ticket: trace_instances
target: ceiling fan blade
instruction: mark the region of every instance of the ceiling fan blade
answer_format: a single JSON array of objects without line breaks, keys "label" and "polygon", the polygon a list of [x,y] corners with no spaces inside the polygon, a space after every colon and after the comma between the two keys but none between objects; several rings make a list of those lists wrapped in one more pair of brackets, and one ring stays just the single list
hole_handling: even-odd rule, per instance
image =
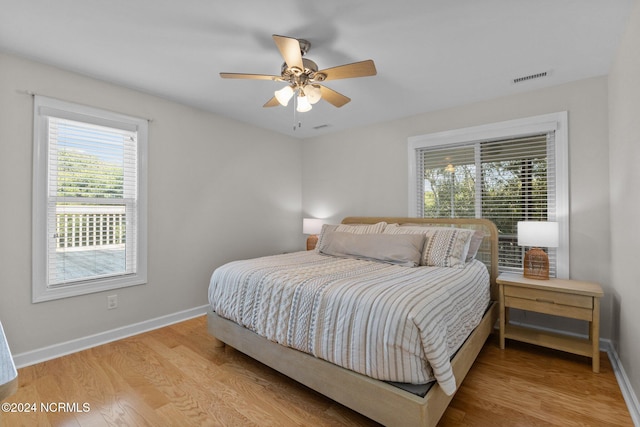
[{"label": "ceiling fan blade", "polygon": [[324,81],[342,79],[359,77],[372,76],[377,74],[376,68],[373,60],[367,60],[363,61],[339,66],[319,71],[318,72],[326,75]]},{"label": "ceiling fan blade", "polygon": [[281,105],[275,96],[273,97],[262,106],[264,107],[273,107]]},{"label": "ceiling fan blade", "polygon": [[301,70],[304,70],[300,45],[299,41],[297,39],[289,37],[276,35],[274,33],[273,38],[285,62],[289,68],[296,67]]},{"label": "ceiling fan blade", "polygon": [[232,73],[220,73],[221,78],[242,79],[268,80],[277,81],[281,80],[281,76],[268,75],[256,74]]},{"label": "ceiling fan blade", "polygon": [[330,103],[336,107],[341,107],[350,101],[351,99],[333,90],[319,84],[321,92],[321,98]]}]

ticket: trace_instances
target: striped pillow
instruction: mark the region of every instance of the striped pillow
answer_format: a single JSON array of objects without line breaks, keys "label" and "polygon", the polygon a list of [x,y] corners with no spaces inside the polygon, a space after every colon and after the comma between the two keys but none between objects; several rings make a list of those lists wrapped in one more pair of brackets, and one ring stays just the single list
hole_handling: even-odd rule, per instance
[{"label": "striped pillow", "polygon": [[387,224],[386,222],[379,222],[375,224],[339,224],[335,231],[338,232],[345,232],[357,234],[371,234],[382,233],[385,228]]},{"label": "striped pillow", "polygon": [[397,224],[390,224],[385,228],[384,233],[389,234],[425,234],[427,238],[422,254],[420,265],[446,267],[463,268],[465,264],[467,255],[472,237],[476,231],[469,229],[464,229],[447,227],[413,226],[400,226]]}]

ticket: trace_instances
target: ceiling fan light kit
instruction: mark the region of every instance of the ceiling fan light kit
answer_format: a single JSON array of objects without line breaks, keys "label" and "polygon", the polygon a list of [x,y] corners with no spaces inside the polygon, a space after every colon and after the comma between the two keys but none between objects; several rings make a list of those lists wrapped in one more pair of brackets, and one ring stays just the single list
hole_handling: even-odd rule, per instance
[{"label": "ceiling fan light kit", "polygon": [[304,86],[303,90],[310,103],[310,104],[314,104],[318,102],[321,98],[322,97],[320,87],[319,85],[315,85],[307,84],[309,85]]},{"label": "ceiling fan light kit", "polygon": [[319,71],[317,64],[313,61],[302,56],[308,52],[311,45],[309,41],[302,39],[297,39],[285,36],[273,35],[274,41],[285,61],[282,65],[280,76],[253,74],[229,73],[220,73],[221,78],[269,80],[287,82],[287,86],[274,92],[274,97],[265,103],[263,107],[271,107],[280,105],[287,106],[291,98],[297,94],[296,103],[296,112],[306,112],[312,109],[312,105],[323,99],[336,107],[340,107],[351,101],[349,98],[329,88],[317,83],[332,80],[370,76],[376,75],[377,72],[373,60],[368,60],[339,66]]},{"label": "ceiling fan light kit", "polygon": [[274,92],[274,95],[278,102],[283,106],[287,106],[290,99],[293,97],[294,93],[294,88],[291,86],[285,86],[285,87],[281,89]]},{"label": "ceiling fan light kit", "polygon": [[311,110],[312,106],[308,99],[301,91],[299,95],[298,95],[296,111],[301,112],[306,112]]}]

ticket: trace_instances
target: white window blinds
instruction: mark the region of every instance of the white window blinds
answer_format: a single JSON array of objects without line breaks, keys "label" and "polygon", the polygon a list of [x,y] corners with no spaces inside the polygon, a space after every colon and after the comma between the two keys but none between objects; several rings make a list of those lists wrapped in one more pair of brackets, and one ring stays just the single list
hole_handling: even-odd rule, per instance
[{"label": "white window blinds", "polygon": [[[523,253],[527,249],[517,246],[517,222],[525,220],[555,220],[555,162],[554,131],[513,138],[463,143],[431,147],[416,148],[417,207],[419,216],[478,217],[491,219],[499,229],[499,259],[501,271],[521,270]],[[556,263],[555,249],[549,249],[551,274],[555,277]]]},{"label": "white window blinds", "polygon": [[146,121],[43,97],[36,97],[34,124],[34,302],[142,283],[146,281],[146,185],[142,159],[146,158]]},{"label": "white window blinds", "polygon": [[48,116],[49,162],[49,206],[47,219],[49,239],[48,262],[49,275],[48,286],[54,286],[99,277],[136,273],[136,258],[137,162],[136,158],[137,132]]}]

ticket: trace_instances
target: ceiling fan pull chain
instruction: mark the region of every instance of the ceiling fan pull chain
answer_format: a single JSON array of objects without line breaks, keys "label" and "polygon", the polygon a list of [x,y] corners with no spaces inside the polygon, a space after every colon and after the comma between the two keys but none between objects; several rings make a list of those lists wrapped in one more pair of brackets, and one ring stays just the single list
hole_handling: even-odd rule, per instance
[{"label": "ceiling fan pull chain", "polygon": [[297,119],[297,104],[298,100],[297,99],[298,97],[294,95],[293,110],[293,131],[295,131],[299,128],[301,128],[301,120]]},{"label": "ceiling fan pull chain", "polygon": [[297,127],[296,126],[296,112],[297,100],[297,96],[294,95],[293,110],[293,131],[296,131]]}]

